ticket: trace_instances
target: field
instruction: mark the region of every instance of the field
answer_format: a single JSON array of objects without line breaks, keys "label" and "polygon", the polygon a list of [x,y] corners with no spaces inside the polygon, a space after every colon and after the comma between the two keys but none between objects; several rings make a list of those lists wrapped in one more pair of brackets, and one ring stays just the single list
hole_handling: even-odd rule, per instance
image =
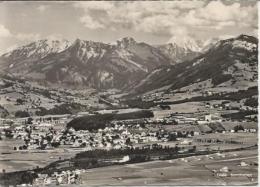
[{"label": "field", "polygon": [[[257,142],[257,134],[255,133],[225,133],[227,134],[215,133],[216,134],[211,133],[213,134],[208,134],[195,136],[191,138],[184,138],[177,141],[163,142],[158,142],[159,145],[166,146],[174,147],[177,145],[181,147],[187,148],[191,148],[196,145],[196,150],[207,150],[208,148],[211,150],[221,150],[234,149],[246,147],[253,146],[258,143]],[[202,142],[198,142],[196,141],[197,137],[199,139],[218,139],[221,141],[227,141],[234,140],[239,142],[243,142],[243,144],[217,143]],[[191,144],[187,143],[184,142],[187,140],[187,142],[191,142]]]},{"label": "field", "polygon": [[[217,150],[234,149],[244,147],[252,146],[256,144],[257,144],[257,134],[255,133],[224,133],[226,134],[218,133],[213,133],[209,134],[201,135],[193,137],[193,145],[196,145],[198,150],[204,150],[208,148]],[[197,142],[194,140],[198,138],[201,139],[211,140],[209,139],[217,139],[221,141],[232,141],[243,142],[243,144],[219,143],[215,143]]]},{"label": "field", "polygon": [[[242,160],[250,163],[257,162],[257,153],[256,149],[251,151],[231,152],[230,153],[191,157],[183,159],[179,159],[163,161],[157,161],[134,164],[130,164],[121,166],[115,166],[86,170],[88,171],[81,176],[83,184],[92,186],[119,185],[235,185],[256,184],[257,178],[257,166],[239,166]],[[238,174],[252,174],[253,178],[243,177],[222,177],[214,176],[212,171],[213,169],[218,170],[225,166],[232,168],[231,173]]]},{"label": "field", "polygon": [[[154,119],[159,118],[161,118],[169,116],[169,115],[174,113],[191,114],[195,116],[203,116],[203,114],[205,114],[209,113],[222,115],[223,114],[228,114],[238,112],[238,110],[230,110],[215,108],[206,108],[206,101],[202,101],[200,102],[188,102],[177,104],[171,104],[169,105],[171,109],[169,110],[154,109]],[[223,100],[217,101],[213,100],[215,101],[211,101],[211,105],[216,104],[221,104],[222,101],[225,101]]]},{"label": "field", "polygon": [[61,159],[64,159],[72,157],[76,154],[83,150],[77,149],[60,148],[53,150],[55,149],[49,150],[31,150],[15,151],[14,152],[13,147],[19,145],[23,145],[23,142],[19,140],[2,140],[4,141],[0,141],[0,170],[1,172],[3,168],[7,171],[6,172],[18,171],[36,168],[37,166],[42,167],[43,167],[57,160],[61,157]]},{"label": "field", "polygon": [[162,118],[170,115],[170,114],[178,112],[179,113],[195,113],[200,111],[204,111],[209,110],[205,108],[205,103],[201,102],[188,102],[190,103],[186,103],[170,105],[171,109],[169,110],[165,110],[155,109],[154,112],[154,118]]},{"label": "field", "polygon": [[252,145],[257,143],[257,133],[246,133],[243,132],[239,133],[224,133],[226,134],[220,133],[214,133],[202,135],[199,136],[199,138],[204,139],[202,138],[209,139],[213,139],[217,138],[222,141],[227,140],[235,140],[239,142],[244,142],[245,145],[252,144]]}]

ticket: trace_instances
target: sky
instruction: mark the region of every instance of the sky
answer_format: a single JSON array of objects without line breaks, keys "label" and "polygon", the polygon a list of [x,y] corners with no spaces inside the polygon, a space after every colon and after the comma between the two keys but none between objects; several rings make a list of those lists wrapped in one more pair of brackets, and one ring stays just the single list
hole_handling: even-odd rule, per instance
[{"label": "sky", "polygon": [[42,39],[50,39],[54,40],[66,39],[70,41],[78,39],[97,41],[108,43],[112,43],[121,38],[126,37],[133,37],[136,41],[145,42],[152,44],[159,44],[177,41],[181,41],[186,38],[191,38],[201,40],[205,40],[216,37],[221,38],[226,38],[246,34],[257,36],[258,20],[257,1],[234,0],[210,1],[183,0],[181,1],[81,1],[54,1],[50,2],[40,1],[35,2],[31,1],[24,2],[20,1],[4,2],[0,2],[0,54],[30,42]]}]

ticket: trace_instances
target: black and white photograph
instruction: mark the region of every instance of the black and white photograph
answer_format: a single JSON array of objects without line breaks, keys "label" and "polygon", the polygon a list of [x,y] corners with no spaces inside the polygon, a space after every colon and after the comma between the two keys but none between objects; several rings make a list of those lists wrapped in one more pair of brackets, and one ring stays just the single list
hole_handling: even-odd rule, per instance
[{"label": "black and white photograph", "polygon": [[258,186],[258,0],[164,0],[162,1],[0,1],[0,8],[0,186],[156,186]]}]

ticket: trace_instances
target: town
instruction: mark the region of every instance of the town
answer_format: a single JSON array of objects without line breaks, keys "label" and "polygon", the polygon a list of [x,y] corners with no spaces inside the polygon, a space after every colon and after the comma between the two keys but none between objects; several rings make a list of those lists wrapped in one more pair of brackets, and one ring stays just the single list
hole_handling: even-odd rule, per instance
[{"label": "town", "polygon": [[[1,141],[13,141],[12,146],[13,154],[21,154],[26,151],[34,155],[36,150],[47,152],[58,150],[65,150],[71,154],[65,157],[60,153],[55,158],[60,161],[72,158],[78,153],[86,151],[105,150],[109,151],[116,150],[123,150],[139,148],[143,149],[148,148],[152,145],[155,146],[165,146],[171,148],[179,147],[179,154],[185,153],[185,149],[192,149],[196,148],[196,151],[222,151],[229,150],[231,147],[235,149],[254,146],[258,143],[252,139],[257,136],[258,128],[254,118],[249,118],[242,121],[228,120],[220,116],[207,113],[198,115],[187,113],[176,113],[174,112],[160,118],[156,117],[132,119],[114,120],[108,122],[104,128],[85,130],[76,130],[72,127],[68,127],[68,123],[74,119],[80,118],[82,114],[74,115],[58,115],[9,119],[1,119],[1,129],[0,133]],[[43,184],[77,184],[82,183],[81,176],[82,172],[87,172],[83,167],[78,169],[65,171],[59,174],[54,172],[49,177],[45,174],[40,174],[35,179],[33,183],[38,185]],[[113,110],[101,110],[99,115],[113,114],[118,113]],[[229,175],[216,173],[216,175],[223,177]],[[136,109],[131,111],[138,112],[143,110]],[[205,107],[208,107],[208,103],[205,103]],[[124,162],[130,161],[127,158]],[[17,140],[18,144],[14,143]],[[5,169],[5,172],[9,171]]]}]

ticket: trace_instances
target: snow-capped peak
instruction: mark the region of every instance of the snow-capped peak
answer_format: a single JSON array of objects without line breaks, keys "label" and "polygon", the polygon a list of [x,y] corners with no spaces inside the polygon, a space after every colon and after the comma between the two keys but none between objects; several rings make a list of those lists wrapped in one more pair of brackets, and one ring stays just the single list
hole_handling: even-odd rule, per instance
[{"label": "snow-capped peak", "polygon": [[177,48],[179,46],[175,43],[167,43],[165,46],[165,48],[169,50],[173,50]]},{"label": "snow-capped peak", "polygon": [[39,40],[35,42],[33,42],[27,45],[19,47],[3,55],[5,57],[25,58],[31,57],[35,57],[42,58],[51,53],[58,53],[65,50],[66,49],[70,46],[70,42],[66,40],[51,40],[46,39],[42,40]]},{"label": "snow-capped peak", "polygon": [[201,52],[206,52],[207,51],[219,41],[220,41],[220,38],[214,37],[215,38],[211,38],[204,41],[202,47]]},{"label": "snow-capped peak", "polygon": [[76,39],[75,41],[70,48],[70,50],[73,50],[75,55],[80,59],[84,61],[84,60],[86,61],[91,58],[101,58],[110,47],[110,45],[108,44],[86,40],[84,40]]},{"label": "snow-capped peak", "polygon": [[213,45],[211,45],[211,48],[216,48],[220,46],[224,46],[228,45],[232,47],[232,49],[245,49],[245,50],[253,52],[253,51],[257,51],[257,45],[258,41],[257,38],[251,36],[245,35],[240,35],[240,36],[233,38],[226,39],[228,38],[221,39]]},{"label": "snow-capped peak", "polygon": [[68,48],[71,44],[68,40],[62,39],[64,40],[45,40],[44,39],[45,45],[46,43],[49,48],[51,52],[60,52]]},{"label": "snow-capped peak", "polygon": [[236,38],[235,39],[232,43],[232,48],[242,48],[247,50],[251,52],[256,51],[257,51],[257,43],[258,43],[257,39],[251,36],[243,35],[241,35]]},{"label": "snow-capped peak", "polygon": [[117,41],[117,46],[118,46],[122,48],[126,48],[130,45],[133,45],[137,43],[132,37],[126,37],[122,38],[118,40]]},{"label": "snow-capped peak", "polygon": [[185,37],[179,38],[181,37],[174,37],[176,36],[172,37],[169,41],[169,43],[174,43],[178,45],[180,47],[186,49],[184,50],[189,50],[195,52],[200,52],[202,50],[203,46],[203,42],[199,40],[196,40],[190,37]]}]

